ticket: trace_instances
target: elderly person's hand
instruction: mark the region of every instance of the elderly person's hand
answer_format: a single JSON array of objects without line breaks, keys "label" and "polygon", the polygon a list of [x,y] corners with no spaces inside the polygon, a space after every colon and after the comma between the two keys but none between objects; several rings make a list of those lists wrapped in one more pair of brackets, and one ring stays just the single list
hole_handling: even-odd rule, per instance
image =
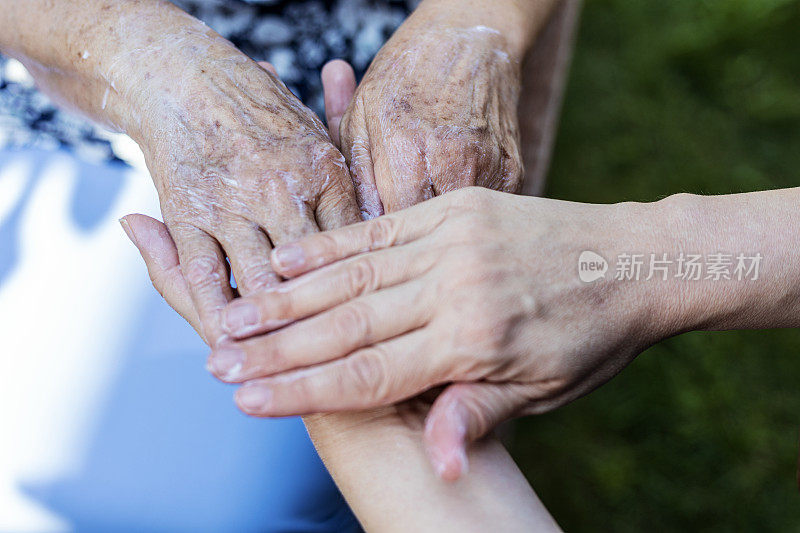
[{"label": "elderly person's hand", "polygon": [[235,294],[230,282],[228,260],[239,292],[246,295],[278,281],[267,260],[271,246],[360,219],[352,184],[343,156],[332,144],[323,123],[274,76],[198,20],[165,1],[88,0],[84,2],[29,1],[9,3],[0,15],[0,49],[22,60],[43,90],[67,107],[75,108],[101,123],[130,135],[141,147],[159,195],[164,220],[175,243],[207,340],[213,345],[224,338],[217,314]]},{"label": "elderly person's hand", "polygon": [[[231,49],[226,58],[203,58],[203,73],[184,80],[183,90],[158,116],[158,124],[151,120],[138,137],[159,193],[164,220],[177,247],[207,338],[213,344],[222,337],[216,313],[232,297],[226,261],[227,255],[239,292],[246,295],[278,281],[267,261],[271,244],[280,244],[323,229],[335,228],[359,219],[353,188],[342,155],[331,143],[321,121],[303,105],[272,74]],[[165,84],[171,83],[168,71],[159,73]]]},{"label": "elderly person's hand", "polygon": [[368,218],[398,210],[454,189],[474,185],[512,192],[518,191],[522,183],[522,167],[519,143],[517,107],[520,84],[520,63],[556,0],[542,2],[426,0],[397,31],[377,55],[357,89],[355,98],[339,126],[342,151],[348,160],[362,210]]},{"label": "elderly person's hand", "polygon": [[[224,336],[219,327],[218,312],[231,297],[226,256],[241,294],[249,294],[278,281],[267,261],[271,245],[291,241],[311,232],[338,227],[360,219],[351,181],[342,155],[333,145],[322,123],[271,73],[213,35],[205,35],[208,42],[201,56],[184,66],[176,86],[176,63],[164,57],[172,52],[169,48],[151,54],[148,85],[162,96],[145,100],[148,106],[135,137],[142,148],[159,193],[164,221],[177,247],[182,268],[191,289],[208,341],[214,344]],[[139,58],[126,68],[139,69]],[[175,45],[184,50],[185,42]]]}]

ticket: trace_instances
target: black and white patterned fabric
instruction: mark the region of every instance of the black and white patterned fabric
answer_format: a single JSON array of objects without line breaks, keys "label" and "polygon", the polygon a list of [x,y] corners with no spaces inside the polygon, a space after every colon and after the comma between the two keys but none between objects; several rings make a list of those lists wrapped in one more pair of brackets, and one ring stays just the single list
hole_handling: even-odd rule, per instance
[{"label": "black and white patterned fabric", "polygon": [[[323,100],[319,72],[326,61],[339,57],[350,62],[360,77],[375,54],[420,0],[172,0],[176,5],[203,21],[254,59],[269,61],[274,64],[281,78],[299,98],[321,116],[323,111]],[[119,159],[103,131],[90,123],[58,109],[19,71],[19,64],[0,57],[0,149],[9,147],[68,148],[74,150],[78,157],[95,162]]]}]

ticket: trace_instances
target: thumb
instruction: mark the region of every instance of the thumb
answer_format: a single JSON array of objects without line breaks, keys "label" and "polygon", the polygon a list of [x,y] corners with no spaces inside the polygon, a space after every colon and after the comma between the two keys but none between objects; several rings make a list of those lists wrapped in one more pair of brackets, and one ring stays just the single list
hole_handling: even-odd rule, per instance
[{"label": "thumb", "polygon": [[325,113],[331,139],[336,147],[340,147],[339,125],[352,99],[356,89],[356,82],[354,70],[346,61],[336,59],[325,64],[321,72],[321,76],[324,93]]},{"label": "thumb", "polygon": [[477,383],[455,383],[447,387],[434,402],[426,418],[424,434],[425,446],[432,464],[438,476],[447,481],[454,481],[468,471],[468,461],[466,451],[468,444],[484,436],[499,424],[512,416],[524,402],[524,397],[520,393],[518,385]]},{"label": "thumb", "polygon": [[269,72],[276,77],[278,77],[278,74],[276,68],[271,63],[264,61],[258,61],[257,64]]},{"label": "thumb", "polygon": [[182,273],[179,262],[177,249],[165,225],[161,222],[148,216],[139,214],[130,214],[120,219],[120,224],[127,235],[139,251],[144,261],[153,285],[172,308],[176,311],[202,335],[200,321],[192,300],[189,286]]}]

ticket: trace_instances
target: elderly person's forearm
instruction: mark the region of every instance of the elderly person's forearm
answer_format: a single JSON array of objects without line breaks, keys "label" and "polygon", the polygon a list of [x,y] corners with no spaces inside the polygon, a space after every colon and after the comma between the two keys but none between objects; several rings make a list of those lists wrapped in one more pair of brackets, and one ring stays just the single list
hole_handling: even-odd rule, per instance
[{"label": "elderly person's forearm", "polygon": [[481,25],[499,32],[503,35],[507,52],[517,61],[522,61],[534,43],[537,35],[547,21],[553,9],[561,0],[423,0],[416,14],[425,14],[429,20],[446,20],[448,25],[455,27],[460,26],[465,28]]},{"label": "elderly person's forearm", "polygon": [[157,71],[170,68],[169,80],[179,79],[184,69],[203,68],[195,65],[199,55],[215,55],[208,49],[213,47],[218,55],[234,55],[235,48],[198,20],[164,0],[92,0],[55,2],[43,0],[1,0],[0,5],[0,50],[22,62],[35,78],[38,85],[61,105],[81,112],[94,120],[114,129],[135,135],[148,106],[165,99],[170,90]]}]

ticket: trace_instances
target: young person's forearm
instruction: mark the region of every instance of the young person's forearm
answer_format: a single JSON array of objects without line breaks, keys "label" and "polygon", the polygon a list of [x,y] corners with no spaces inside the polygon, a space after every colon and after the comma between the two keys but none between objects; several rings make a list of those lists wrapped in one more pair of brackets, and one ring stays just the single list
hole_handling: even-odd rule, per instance
[{"label": "young person's forearm", "polygon": [[502,531],[555,531],[559,529],[507,452],[495,438],[489,438],[471,447],[469,453],[470,471],[455,483],[448,483],[436,476],[426,455],[422,439],[422,430],[415,428],[390,408],[372,412],[317,415],[304,418],[315,447],[353,510],[367,531],[468,531],[483,532],[502,525]]},{"label": "young person's forearm", "polygon": [[28,68],[39,86],[59,104],[79,112],[108,127],[133,134],[142,126],[144,110],[155,117],[161,104],[171,92],[180,92],[181,75],[196,70],[190,66],[203,56],[229,56],[235,54],[235,48],[201,22],[164,0],[89,0],[54,2],[42,0],[0,0],[0,51],[18,59]]},{"label": "young person's forearm", "polygon": [[[651,251],[702,255],[707,267],[715,254],[721,253],[725,264],[721,278],[707,271],[703,273],[700,280],[678,280],[655,284],[661,291],[665,309],[670,310],[666,322],[674,322],[673,329],[677,332],[698,329],[742,329],[796,327],[800,326],[800,222],[797,207],[800,203],[800,188],[795,188],[740,194],[713,196],[677,195],[658,202],[665,210],[665,232],[674,250],[660,249]],[[736,272],[739,254],[746,258],[746,268],[754,268],[749,272]]]}]

